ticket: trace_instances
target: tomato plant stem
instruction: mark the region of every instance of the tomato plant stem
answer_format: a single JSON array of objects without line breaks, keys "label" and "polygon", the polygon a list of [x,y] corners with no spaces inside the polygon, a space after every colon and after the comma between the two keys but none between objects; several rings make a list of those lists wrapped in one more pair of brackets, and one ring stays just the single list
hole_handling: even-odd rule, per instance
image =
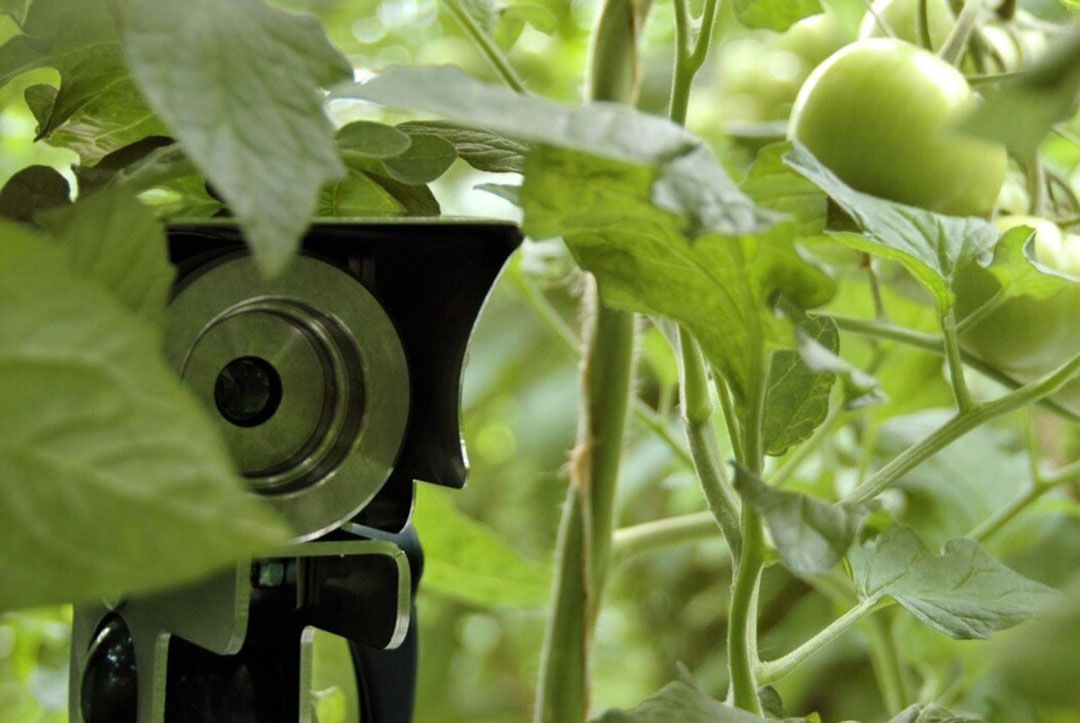
[{"label": "tomato plant stem", "polygon": [[976,406],[968,388],[964,374],[964,366],[962,362],[954,310],[950,308],[941,318],[945,356],[952,388],[959,409],[961,413],[967,412]]},{"label": "tomato plant stem", "polygon": [[761,521],[751,505],[742,505],[742,526],[743,536],[742,551],[738,561],[729,611],[728,628],[728,656],[731,684],[731,694],[734,704],[738,707],[760,715],[762,711],[758,697],[755,671],[758,665],[756,646],[756,613],[754,604],[761,575],[764,552],[764,542]]},{"label": "tomato plant stem", "polygon": [[855,502],[870,500],[899,480],[902,476],[951,443],[974,429],[997,417],[1019,409],[1057,391],[1080,372],[1080,354],[1052,372],[995,400],[973,408],[956,416],[925,439],[909,448],[896,457],[847,497],[844,501]]},{"label": "tomato plant stem", "polygon": [[967,536],[980,542],[984,541],[998,532],[1021,513],[1048,493],[1063,484],[1069,483],[1080,476],[1080,460],[1033,481],[1029,488],[974,528]]},{"label": "tomato plant stem", "polygon": [[896,715],[907,705],[911,698],[899,651],[899,646],[892,631],[892,614],[890,610],[884,609],[865,618],[859,623],[859,628],[867,638],[871,662],[886,711],[891,715]]},{"label": "tomato plant stem", "polygon": [[932,52],[934,51],[930,32],[928,14],[928,0],[919,0],[917,8],[917,28],[919,44],[924,48]]},{"label": "tomato plant stem", "polygon": [[836,619],[804,643],[790,652],[775,660],[763,662],[758,666],[758,685],[764,685],[777,681],[788,675],[799,665],[820,649],[837,638],[875,609],[875,601],[864,600]]},{"label": "tomato plant stem", "polygon": [[982,5],[982,0],[966,0],[959,14],[955,24],[942,47],[938,52],[939,57],[951,64],[958,67],[973,33],[976,29],[978,18]]},{"label": "tomato plant stem", "polygon": [[690,13],[687,0],[674,0],[674,6],[676,33],[676,56],[669,109],[669,117],[676,123],[685,124],[690,93],[694,78],[704,62],[707,55],[715,22],[719,0],[706,0],[702,13],[699,32],[696,39],[692,38]]},{"label": "tomato plant stem", "polygon": [[613,566],[634,557],[665,548],[683,545],[715,538],[720,530],[715,515],[710,511],[703,511],[649,522],[618,529],[614,534],[610,561]]},{"label": "tomato plant stem", "polygon": [[480,27],[472,16],[461,3],[461,0],[443,0],[450,13],[464,29],[468,37],[484,56],[505,84],[517,93],[526,93],[524,84],[502,51],[495,43],[493,39]]}]

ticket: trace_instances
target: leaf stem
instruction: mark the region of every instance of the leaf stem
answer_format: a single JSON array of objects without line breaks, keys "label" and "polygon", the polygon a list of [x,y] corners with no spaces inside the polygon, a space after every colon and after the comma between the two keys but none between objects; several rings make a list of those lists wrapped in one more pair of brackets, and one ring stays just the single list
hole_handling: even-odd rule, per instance
[{"label": "leaf stem", "polygon": [[938,52],[938,56],[947,62],[958,67],[973,33],[976,29],[979,14],[981,10],[982,0],[966,0],[950,33],[942,47]]},{"label": "leaf stem", "polygon": [[524,84],[502,51],[462,5],[460,0],[443,0],[448,10],[463,28],[472,42],[488,61],[505,84],[516,92],[524,94],[526,90]]},{"label": "leaf stem", "polygon": [[735,706],[759,715],[763,712],[757,694],[756,670],[758,666],[756,643],[756,612],[754,603],[760,582],[764,556],[764,537],[761,521],[752,505],[746,504],[742,506],[743,543],[731,595],[728,622],[728,657],[731,691],[731,695]]},{"label": "leaf stem", "polygon": [[941,318],[941,325],[943,332],[944,351],[952,388],[961,414],[967,412],[974,408],[976,404],[968,389],[964,374],[964,366],[962,362],[954,310],[950,308]]},{"label": "leaf stem", "polygon": [[1080,353],[1054,371],[995,400],[960,413],[925,439],[901,453],[844,499],[848,502],[858,502],[870,500],[892,485],[908,472],[951,443],[974,429],[997,417],[1019,409],[1057,391],[1080,372]]},{"label": "leaf stem", "polygon": [[911,698],[897,642],[894,637],[890,624],[892,617],[891,611],[884,609],[864,619],[859,627],[867,638],[871,661],[886,710],[891,715],[896,715],[907,705]]},{"label": "leaf stem", "polygon": [[920,46],[929,51],[934,52],[929,25],[928,12],[928,0],[919,0],[917,8],[917,23],[918,39]]},{"label": "leaf stem", "polygon": [[1048,493],[1060,486],[1080,479],[1080,459],[1050,473],[1034,479],[1029,488],[974,528],[966,536],[981,542],[996,534],[1021,513]]},{"label": "leaf stem", "polygon": [[[861,335],[893,341],[941,355],[944,355],[944,346],[941,338],[935,335],[891,324],[839,316],[829,316],[841,330]],[[1021,388],[1023,383],[990,364],[969,353],[961,351],[961,357],[965,364],[984,375],[1013,390]],[[1080,415],[1051,399],[1045,398],[1038,401],[1040,405],[1071,421],[1080,422]]]},{"label": "leaf stem", "polygon": [[719,0],[706,0],[701,16],[699,33],[696,39],[691,39],[691,22],[688,0],[674,0],[676,60],[674,68],[669,113],[670,120],[685,125],[690,93],[694,78],[705,61],[710,44]]},{"label": "leaf stem", "polygon": [[611,557],[611,564],[614,566],[634,557],[669,547],[673,547],[716,538],[720,532],[715,515],[710,510],[663,519],[622,528],[614,533]]},{"label": "leaf stem", "polygon": [[837,638],[875,609],[877,600],[863,600],[827,626],[797,648],[777,659],[760,663],[758,667],[758,684],[763,685],[777,681],[788,675],[799,665],[823,647]]}]

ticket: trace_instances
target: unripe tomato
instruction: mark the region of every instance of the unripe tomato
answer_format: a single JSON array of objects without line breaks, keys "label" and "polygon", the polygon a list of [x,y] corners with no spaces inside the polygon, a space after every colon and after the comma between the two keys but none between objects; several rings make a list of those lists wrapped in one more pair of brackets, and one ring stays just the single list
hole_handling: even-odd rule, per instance
[{"label": "unripe tomato", "polygon": [[[867,12],[860,26],[860,39],[883,37],[890,37],[882,30],[878,19],[886,25],[897,39],[913,44],[919,44],[918,23],[918,7],[920,0],[878,0],[872,4],[872,12]],[[929,33],[932,47],[937,50],[944,44],[957,18],[946,0],[927,0],[927,16]]]},{"label": "unripe tomato", "polygon": [[992,210],[1008,169],[1005,147],[952,132],[951,127],[976,103],[974,94],[961,72],[928,51],[898,40],[878,38],[858,41],[838,51],[815,69],[798,94],[789,125],[789,136],[803,143],[814,155],[850,186],[866,193],[950,215],[988,216]]},{"label": "unripe tomato", "polygon": [[[965,329],[961,339],[962,346],[981,358],[1024,381],[1028,381],[1055,368],[1080,351],[1080,282],[1045,300],[1024,296],[1011,298]],[[1080,236],[1063,234],[1055,224],[1043,218],[1024,216],[1007,216],[996,221],[1002,232],[1021,225],[1035,229],[1034,254],[1040,264],[1080,278]],[[984,268],[973,266],[961,273],[957,289],[957,317],[962,320],[992,298],[1001,289],[998,281]],[[1057,398],[1080,412],[1080,380],[1074,380]]]}]

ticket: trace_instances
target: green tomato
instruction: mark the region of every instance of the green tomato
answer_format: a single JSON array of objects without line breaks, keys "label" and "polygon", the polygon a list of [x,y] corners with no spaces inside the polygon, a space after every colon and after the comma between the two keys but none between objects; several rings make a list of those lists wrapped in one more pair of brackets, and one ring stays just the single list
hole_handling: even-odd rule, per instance
[{"label": "green tomato", "polygon": [[[920,0],[878,0],[871,5],[872,12],[867,12],[860,26],[859,36],[861,39],[892,36],[912,44],[920,44],[917,23],[918,7]],[[932,47],[937,50],[944,44],[957,18],[949,6],[948,0],[928,0],[927,5],[928,28]],[[882,30],[881,23],[885,24],[891,32],[887,33]]]},{"label": "green tomato", "polygon": [[882,38],[861,40],[838,51],[815,69],[798,94],[789,125],[789,136],[803,143],[816,157],[852,187],[869,194],[950,215],[988,216],[1003,185],[1007,167],[1005,147],[952,132],[951,128],[973,105],[977,99],[961,72],[933,54],[903,41]]},{"label": "green tomato", "polygon": [[[961,339],[962,346],[984,360],[1024,381],[1028,381],[1055,368],[1080,351],[1080,282],[1049,299],[1040,299],[1024,296],[1010,298],[965,329]],[[1034,257],[1043,265],[1080,278],[1080,236],[1063,234],[1055,224],[1045,219],[1027,216],[1005,216],[996,222],[1003,232],[1020,225],[1035,229]],[[992,298],[1001,289],[997,281],[986,269],[974,265],[961,274],[957,286],[957,317],[962,320]],[[1075,380],[1057,398],[1080,412],[1080,380]]]}]

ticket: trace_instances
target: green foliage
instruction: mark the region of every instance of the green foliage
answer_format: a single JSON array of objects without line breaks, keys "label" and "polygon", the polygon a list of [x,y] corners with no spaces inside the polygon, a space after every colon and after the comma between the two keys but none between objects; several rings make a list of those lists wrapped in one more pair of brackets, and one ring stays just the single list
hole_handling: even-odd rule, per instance
[{"label": "green foliage", "polygon": [[741,23],[752,28],[764,28],[780,32],[786,30],[800,19],[822,12],[822,6],[819,0],[760,0],[736,0],[734,6],[736,15]]},{"label": "green foliage", "polygon": [[[799,352],[794,350],[782,350],[772,354],[767,385],[765,415],[763,423],[763,434],[766,453],[775,456],[783,455],[791,447],[809,437],[828,415],[831,391],[835,380],[835,374],[827,369],[810,369]],[[826,317],[808,318],[799,319],[798,325],[801,332],[822,346],[836,352],[839,346],[839,335],[834,323]]]}]

